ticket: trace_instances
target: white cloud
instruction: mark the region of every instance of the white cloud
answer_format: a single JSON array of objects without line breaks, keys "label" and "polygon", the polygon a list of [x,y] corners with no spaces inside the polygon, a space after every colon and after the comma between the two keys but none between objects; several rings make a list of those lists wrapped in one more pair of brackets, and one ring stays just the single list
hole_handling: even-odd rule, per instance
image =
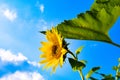
[{"label": "white cloud", "polygon": [[2,49],[0,49],[0,59],[3,61],[10,62],[14,62],[27,60],[27,58],[20,53],[17,54],[19,55],[14,55],[11,51]]},{"label": "white cloud", "polygon": [[0,79],[1,80],[45,80],[42,75],[37,72],[24,72],[16,71],[15,73],[4,76],[1,78]]},{"label": "white cloud", "polygon": [[26,61],[30,64],[37,67],[40,67],[40,63],[39,65],[38,63],[33,61],[29,61],[27,57],[26,57],[21,53],[16,54],[18,55],[13,54],[10,50],[0,49],[0,60],[3,62],[9,62],[14,64],[18,64],[20,62]]},{"label": "white cloud", "polygon": [[13,21],[17,18],[17,13],[14,11],[7,8],[8,9],[3,10],[3,14],[8,20]]},{"label": "white cloud", "polygon": [[39,7],[41,12],[43,13],[44,11],[44,5],[42,3]]}]

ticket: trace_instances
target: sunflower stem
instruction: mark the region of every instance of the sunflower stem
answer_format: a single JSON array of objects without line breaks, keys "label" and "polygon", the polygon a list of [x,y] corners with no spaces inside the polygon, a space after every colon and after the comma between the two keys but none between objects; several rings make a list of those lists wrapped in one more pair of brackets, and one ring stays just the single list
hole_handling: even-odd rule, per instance
[{"label": "sunflower stem", "polygon": [[69,49],[68,52],[69,53],[71,54],[73,58],[77,60],[77,58]]},{"label": "sunflower stem", "polygon": [[119,72],[120,63],[119,61],[118,68],[116,71],[116,75],[115,80],[118,80],[118,76]]},{"label": "sunflower stem", "polygon": [[[81,69],[77,71],[79,72],[79,75],[80,73],[81,80],[85,80]],[[68,53],[70,53],[75,60],[78,60],[77,56],[76,56],[69,50],[68,49]]]},{"label": "sunflower stem", "polygon": [[79,70],[79,73],[81,77],[81,80],[85,80],[83,75],[82,70]]}]

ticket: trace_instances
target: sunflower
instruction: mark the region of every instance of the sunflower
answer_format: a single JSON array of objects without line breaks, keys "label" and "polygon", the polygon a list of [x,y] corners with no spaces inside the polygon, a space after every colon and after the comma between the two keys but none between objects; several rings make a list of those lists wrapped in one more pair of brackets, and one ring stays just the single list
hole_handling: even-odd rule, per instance
[{"label": "sunflower", "polygon": [[42,60],[41,59],[40,64],[45,64],[44,68],[46,69],[52,67],[52,72],[56,72],[55,71],[59,64],[61,68],[64,62],[64,56],[66,55],[67,49],[66,51],[64,41],[60,34],[58,34],[58,31],[54,28],[51,29],[53,30],[47,30],[46,33],[46,37],[48,41],[49,42],[41,42],[42,46],[42,47],[38,49],[43,52],[40,56],[40,58],[44,58],[44,60]]}]

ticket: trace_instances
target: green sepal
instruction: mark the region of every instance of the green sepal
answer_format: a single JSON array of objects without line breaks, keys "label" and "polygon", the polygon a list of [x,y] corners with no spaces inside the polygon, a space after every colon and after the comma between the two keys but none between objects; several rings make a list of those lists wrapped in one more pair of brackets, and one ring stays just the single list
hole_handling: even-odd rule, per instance
[{"label": "green sepal", "polygon": [[46,34],[46,31],[38,31],[41,32],[39,33]]}]

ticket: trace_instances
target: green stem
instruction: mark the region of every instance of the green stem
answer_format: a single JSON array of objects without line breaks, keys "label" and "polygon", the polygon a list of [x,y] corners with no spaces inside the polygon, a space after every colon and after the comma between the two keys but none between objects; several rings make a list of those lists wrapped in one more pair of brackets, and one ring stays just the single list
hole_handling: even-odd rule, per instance
[{"label": "green stem", "polygon": [[68,53],[70,53],[73,57],[73,58],[77,60],[76,56],[69,50],[68,49]]},{"label": "green stem", "polygon": [[115,80],[118,80],[118,75],[119,71],[120,63],[118,65],[118,69],[116,71],[116,75]]},{"label": "green stem", "polygon": [[[82,70],[79,70],[79,75],[80,73],[81,80],[85,80],[83,75]],[[78,60],[76,56],[69,50],[68,49],[68,53],[70,53],[76,61],[77,60]]]},{"label": "green stem", "polygon": [[82,70],[79,70],[79,73],[81,77],[81,80],[85,80],[83,75]]}]

